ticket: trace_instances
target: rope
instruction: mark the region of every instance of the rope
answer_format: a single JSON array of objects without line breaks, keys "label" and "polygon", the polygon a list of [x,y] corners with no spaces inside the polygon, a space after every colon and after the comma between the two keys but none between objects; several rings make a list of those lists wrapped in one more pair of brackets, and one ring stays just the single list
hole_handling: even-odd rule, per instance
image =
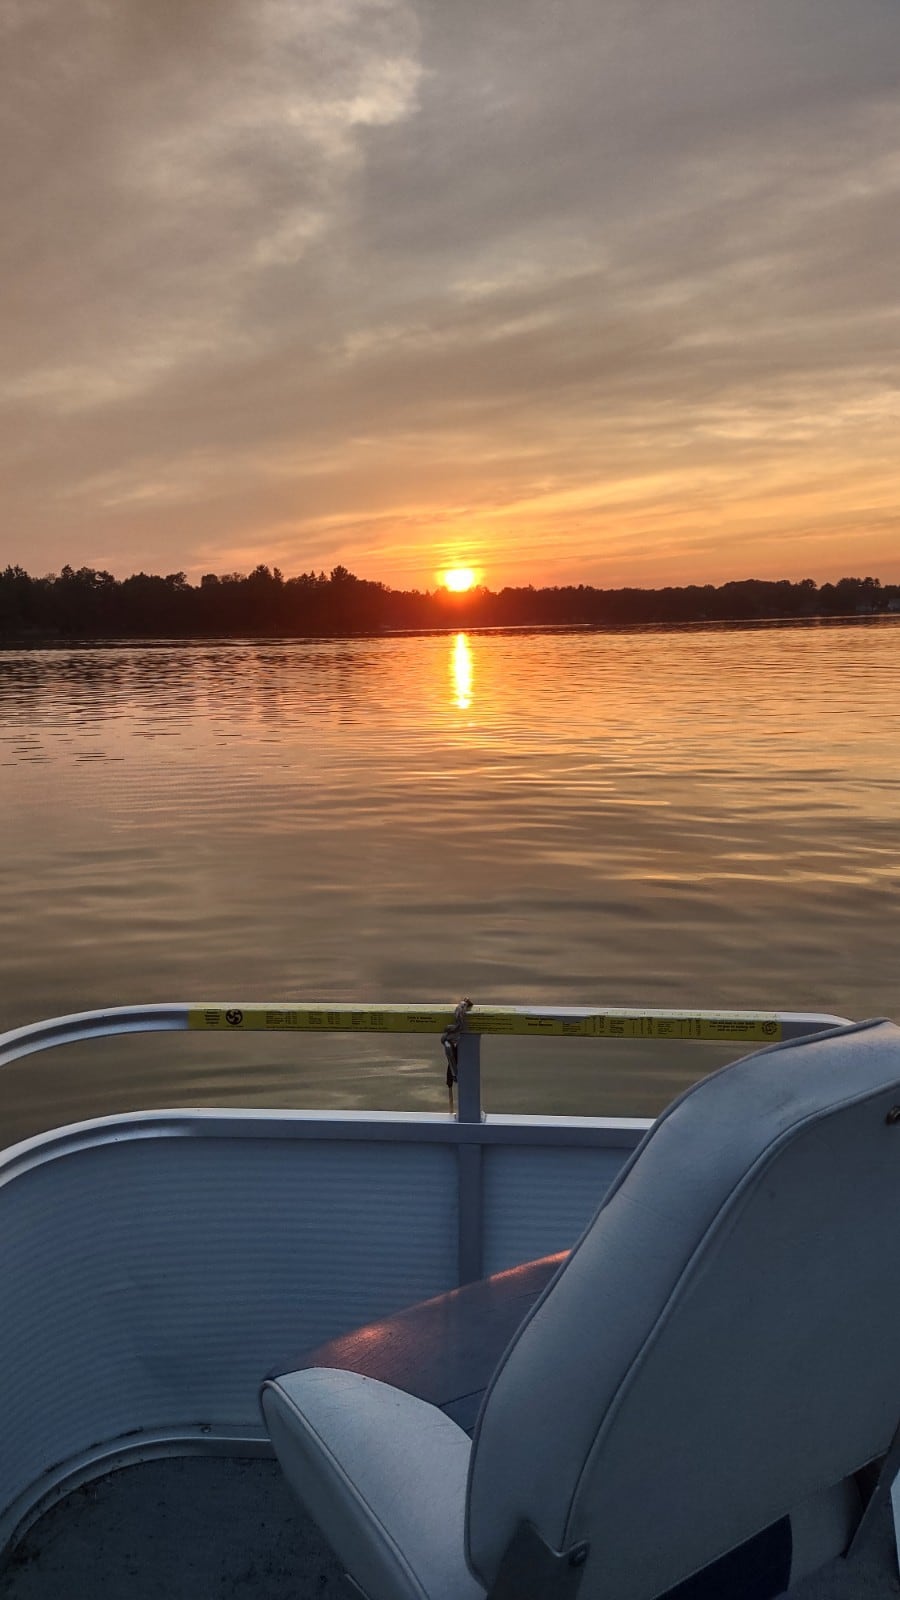
[{"label": "rope", "polygon": [[440,1036],[447,1064],[446,1078],[451,1112],[454,1104],[454,1086],[458,1080],[458,1046],[460,1038],[465,1029],[467,1013],[472,1009],[473,1003],[469,998],[465,997],[455,1005],[452,1021]]}]

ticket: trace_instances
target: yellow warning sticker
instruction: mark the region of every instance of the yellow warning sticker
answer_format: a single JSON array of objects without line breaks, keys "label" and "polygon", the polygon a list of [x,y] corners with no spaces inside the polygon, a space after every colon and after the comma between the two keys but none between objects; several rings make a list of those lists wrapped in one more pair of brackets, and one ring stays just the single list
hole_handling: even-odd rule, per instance
[{"label": "yellow warning sticker", "polygon": [[416,1033],[440,1034],[453,1020],[452,1008],[445,1011],[392,1007],[361,1009],[344,1004],[318,1008],[303,1007],[265,1008],[236,1006],[193,1009],[188,1012],[190,1029],[261,1031]]},{"label": "yellow warning sticker", "polygon": [[536,1036],[637,1039],[696,1040],[747,1043],[771,1043],[781,1039],[781,1025],[774,1017],[753,1018],[714,1014],[689,1015],[680,1013],[671,1015],[611,1012],[569,1017],[527,1013],[491,1012],[486,1008],[467,1019],[467,1025],[472,1031],[487,1034],[507,1034]]},{"label": "yellow warning sticker", "polygon": [[[475,1034],[544,1037],[692,1040],[744,1044],[777,1043],[782,1037],[781,1023],[775,1016],[719,1013],[655,1012],[641,1013],[615,1009],[604,1012],[532,1012],[477,1005],[466,1017],[465,1029]],[[389,1006],[373,1009],[336,1004],[322,1007],[281,1007],[213,1006],[189,1010],[188,1026],[196,1030],[439,1034],[453,1022],[453,1010]]]}]

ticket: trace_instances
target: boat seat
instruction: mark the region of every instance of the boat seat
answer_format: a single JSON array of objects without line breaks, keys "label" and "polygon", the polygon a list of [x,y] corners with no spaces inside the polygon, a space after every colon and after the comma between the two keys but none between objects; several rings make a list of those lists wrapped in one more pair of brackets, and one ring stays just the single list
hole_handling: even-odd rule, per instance
[{"label": "boat seat", "polygon": [[782,1593],[845,1549],[860,1519],[862,1474],[891,1452],[900,1406],[900,1028],[879,1020],[772,1047],[702,1079],[661,1114],[617,1179],[574,1250],[538,1296],[492,1374],[472,1438],[439,1405],[366,1373],[312,1365],[265,1382],[262,1410],[285,1474],[363,1595],[379,1600],[651,1600],[719,1595],[749,1600]]},{"label": "boat seat", "polygon": [[473,1432],[483,1395],[501,1356],[537,1298],[568,1255],[562,1251],[437,1296],[324,1343],[301,1356],[294,1365],[297,1371],[317,1367],[355,1372],[392,1385],[441,1409],[469,1434]]}]

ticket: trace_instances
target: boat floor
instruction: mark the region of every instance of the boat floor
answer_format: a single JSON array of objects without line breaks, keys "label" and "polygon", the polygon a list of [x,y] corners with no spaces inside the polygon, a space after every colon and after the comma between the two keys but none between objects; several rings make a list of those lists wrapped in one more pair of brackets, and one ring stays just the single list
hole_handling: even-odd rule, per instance
[{"label": "boat floor", "polygon": [[[348,1600],[341,1571],[315,1526],[300,1512],[274,1460],[193,1457],[149,1462],[118,1471],[79,1489],[48,1511],[34,1526],[0,1573],[0,1600],[162,1600],[317,1600]],[[840,1560],[790,1591],[794,1600],[893,1600],[900,1592],[890,1516],[886,1513],[865,1557],[851,1566]]]}]

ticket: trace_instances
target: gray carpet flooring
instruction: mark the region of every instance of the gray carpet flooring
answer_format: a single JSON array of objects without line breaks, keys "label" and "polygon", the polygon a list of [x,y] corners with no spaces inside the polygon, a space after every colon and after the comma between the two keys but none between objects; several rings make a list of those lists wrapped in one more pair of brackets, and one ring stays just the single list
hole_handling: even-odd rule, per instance
[{"label": "gray carpet flooring", "polygon": [[[156,1461],[128,1468],[80,1489],[45,1514],[26,1537],[0,1575],[0,1600],[208,1600],[348,1600],[342,1575],[316,1528],[299,1511],[275,1461],[235,1461],[216,1457]],[[895,1600],[900,1592],[890,1519],[886,1515],[863,1561],[853,1566],[841,1560],[790,1592],[794,1600]]]}]

